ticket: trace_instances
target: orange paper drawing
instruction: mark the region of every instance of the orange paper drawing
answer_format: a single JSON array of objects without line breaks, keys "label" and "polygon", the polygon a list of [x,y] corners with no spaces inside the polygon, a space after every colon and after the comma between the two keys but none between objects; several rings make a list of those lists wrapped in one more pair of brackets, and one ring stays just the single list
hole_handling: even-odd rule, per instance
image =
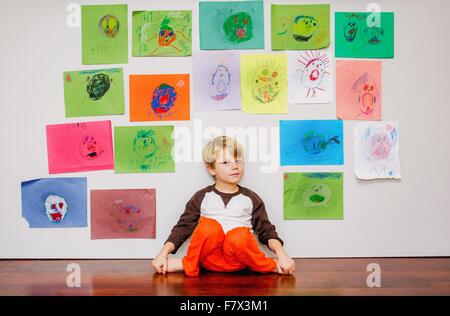
[{"label": "orange paper drawing", "polygon": [[134,122],[141,121],[159,121],[186,120],[190,120],[190,93],[189,74],[166,74],[162,75],[130,75],[130,121]]}]

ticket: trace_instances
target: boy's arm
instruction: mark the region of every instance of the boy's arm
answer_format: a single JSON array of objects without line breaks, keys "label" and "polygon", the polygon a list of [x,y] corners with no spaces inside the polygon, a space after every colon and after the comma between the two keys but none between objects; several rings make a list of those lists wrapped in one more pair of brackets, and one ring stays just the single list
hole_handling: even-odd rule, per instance
[{"label": "boy's arm", "polygon": [[284,243],[283,240],[279,237],[275,227],[270,221],[268,217],[264,203],[255,193],[254,196],[251,196],[254,206],[253,205],[252,221],[251,219],[253,229],[258,236],[258,240],[263,244],[269,247],[272,251],[276,252],[269,246],[269,240],[272,239],[277,240],[282,247]]},{"label": "boy's arm", "polygon": [[203,190],[198,192],[188,201],[186,205],[185,210],[178,220],[177,224],[173,227],[169,236],[165,242],[162,250],[167,251],[167,254],[175,253],[178,249],[189,237],[193,232],[197,224],[200,217],[200,208],[204,195]]},{"label": "boy's arm", "polygon": [[175,246],[172,242],[168,241],[167,241],[161,249],[158,255],[158,256],[162,255],[160,256],[166,257],[175,250]]},{"label": "boy's arm", "polygon": [[278,257],[283,255],[287,255],[285,251],[284,250],[283,246],[278,239],[269,239],[267,244],[270,250],[271,249],[277,256]]}]

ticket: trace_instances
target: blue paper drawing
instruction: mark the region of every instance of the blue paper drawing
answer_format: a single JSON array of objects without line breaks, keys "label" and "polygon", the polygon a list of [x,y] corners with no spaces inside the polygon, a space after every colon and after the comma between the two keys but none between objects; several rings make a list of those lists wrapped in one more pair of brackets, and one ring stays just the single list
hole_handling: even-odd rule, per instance
[{"label": "blue paper drawing", "polygon": [[295,165],[342,165],[344,161],[343,154],[343,122],[340,120],[282,120],[280,123],[280,162],[282,166]]},{"label": "blue paper drawing", "polygon": [[28,223],[30,228],[47,228],[70,227],[87,227],[87,180],[84,176],[79,178],[47,178],[25,181],[21,183],[22,205],[22,215]]}]

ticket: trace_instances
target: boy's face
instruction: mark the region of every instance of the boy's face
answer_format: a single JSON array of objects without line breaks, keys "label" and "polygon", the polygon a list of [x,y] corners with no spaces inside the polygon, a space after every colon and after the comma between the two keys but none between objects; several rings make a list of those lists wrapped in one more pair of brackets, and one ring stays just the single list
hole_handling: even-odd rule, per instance
[{"label": "boy's face", "polygon": [[208,171],[211,175],[215,177],[216,182],[220,182],[228,184],[236,184],[240,181],[242,177],[244,172],[243,157],[234,157],[233,152],[230,152],[230,150],[224,150],[219,147],[216,151],[216,162],[214,163],[214,167],[208,166]]}]

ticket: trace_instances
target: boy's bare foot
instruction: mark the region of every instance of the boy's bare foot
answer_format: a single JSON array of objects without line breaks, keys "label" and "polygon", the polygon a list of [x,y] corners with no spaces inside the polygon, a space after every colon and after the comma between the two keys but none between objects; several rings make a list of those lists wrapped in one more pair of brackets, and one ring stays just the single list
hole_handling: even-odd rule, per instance
[{"label": "boy's bare foot", "polygon": [[175,258],[169,257],[167,263],[167,272],[172,272],[183,271],[182,260],[179,258]]}]

